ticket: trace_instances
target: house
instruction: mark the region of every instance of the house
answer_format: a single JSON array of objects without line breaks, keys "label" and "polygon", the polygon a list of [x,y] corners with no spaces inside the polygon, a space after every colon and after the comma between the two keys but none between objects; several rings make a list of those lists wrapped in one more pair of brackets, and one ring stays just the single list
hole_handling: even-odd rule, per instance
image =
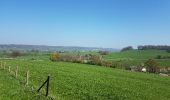
[{"label": "house", "polygon": [[167,74],[168,72],[166,68],[161,68],[160,70],[160,74],[161,73]]},{"label": "house", "polygon": [[139,67],[137,66],[130,66],[131,71],[136,72],[134,71],[139,71]]},{"label": "house", "polygon": [[145,67],[135,66],[130,66],[131,70],[132,71],[143,72],[147,72],[147,69]]},{"label": "house", "polygon": [[147,72],[147,69],[143,67],[141,70],[143,72]]},{"label": "house", "polygon": [[170,74],[170,67],[166,67],[166,69]]}]

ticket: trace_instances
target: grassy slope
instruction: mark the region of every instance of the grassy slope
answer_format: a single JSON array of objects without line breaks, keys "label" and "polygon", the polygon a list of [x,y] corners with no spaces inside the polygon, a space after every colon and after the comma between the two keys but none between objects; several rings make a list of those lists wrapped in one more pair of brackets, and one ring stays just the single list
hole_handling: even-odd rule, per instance
[{"label": "grassy slope", "polygon": [[[134,64],[139,64],[144,62],[149,59],[154,59],[157,55],[166,56],[170,56],[170,53],[165,52],[167,51],[161,50],[133,50],[133,51],[117,52],[112,53],[109,55],[105,56],[105,59],[108,60],[123,60],[133,65]],[[162,59],[158,60],[157,58],[157,60],[160,64],[160,66],[170,66],[170,59]]]},{"label": "grassy slope", "polygon": [[16,80],[12,77],[7,74],[5,73],[7,72],[0,71],[0,77],[1,75],[0,80],[0,90],[1,88],[0,93],[0,100],[9,100],[9,98],[14,99],[19,99],[19,95],[21,95],[21,97],[25,97],[26,95],[22,88],[21,86],[20,88],[20,84],[19,81]]},{"label": "grassy slope", "polygon": [[14,77],[10,75],[6,72],[4,70],[0,70],[0,90],[1,88],[0,93],[0,100],[28,100],[35,99],[33,100],[40,99],[42,100],[46,98],[45,97],[41,97],[36,94],[35,94],[28,89],[29,90],[25,89],[26,88],[22,85],[21,85],[20,81],[15,78]]},{"label": "grassy slope", "polygon": [[[13,67],[19,65],[20,70],[20,74],[24,75],[26,69],[29,69],[31,74],[31,83],[37,88],[40,86],[50,73],[51,78],[50,87],[50,96],[56,99],[92,99],[105,100],[109,99],[122,100],[168,100],[170,97],[169,93],[170,91],[170,78],[168,77],[161,77],[157,75],[132,72],[122,70],[107,68],[96,66],[80,64],[57,62],[56,63],[47,61],[28,61],[10,60],[12,61],[7,61],[7,64],[12,66]],[[4,88],[8,87],[8,85],[7,84]],[[19,78],[23,79],[23,76]],[[11,94],[10,92],[9,95]]]}]

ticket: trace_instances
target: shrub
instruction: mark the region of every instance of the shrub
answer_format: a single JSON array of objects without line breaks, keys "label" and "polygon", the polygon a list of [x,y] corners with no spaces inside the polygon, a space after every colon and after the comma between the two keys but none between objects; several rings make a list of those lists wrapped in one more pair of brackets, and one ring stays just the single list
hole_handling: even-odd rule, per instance
[{"label": "shrub", "polygon": [[163,57],[161,55],[157,55],[156,58],[157,59],[161,59]]},{"label": "shrub", "polygon": [[120,51],[122,52],[130,50],[133,50],[133,47],[131,46],[129,46],[124,48]]},{"label": "shrub", "polygon": [[50,60],[53,61],[58,61],[60,58],[60,54],[58,53],[55,53],[51,54]]},{"label": "shrub", "polygon": [[90,61],[91,59],[91,64],[96,65],[100,65],[101,67],[102,63],[102,57],[101,56],[93,55],[92,57],[91,55]]},{"label": "shrub", "polygon": [[110,53],[107,51],[99,51],[99,54],[102,55],[108,55]]},{"label": "shrub", "polygon": [[125,69],[126,70],[131,70],[131,68],[129,64],[125,64],[123,65]]},{"label": "shrub", "polygon": [[10,56],[15,58],[16,57],[24,55],[22,52],[15,50],[16,51],[12,51],[12,54],[11,52]]},{"label": "shrub", "polygon": [[130,66],[130,70],[133,71],[141,72],[142,68],[141,66]]},{"label": "shrub", "polygon": [[169,53],[170,53],[170,49],[169,49],[167,50],[165,51]]},{"label": "shrub", "polygon": [[150,59],[146,61],[145,64],[146,68],[149,73],[158,73],[160,69],[158,66],[158,64],[155,60],[151,59]]},{"label": "shrub", "polygon": [[129,64],[125,62],[124,63],[121,59],[120,61],[117,61],[115,67],[118,68],[127,70],[131,70],[131,68]]},{"label": "shrub", "polygon": [[123,68],[129,70],[130,68],[130,66],[126,64],[123,64],[122,61],[116,61],[118,62],[110,61],[104,61],[102,58],[102,56],[94,55],[83,55],[85,56],[81,55],[77,54],[79,55],[71,55],[65,54],[67,55],[61,54],[61,55],[58,53],[55,53],[51,54],[51,58],[50,56],[51,61],[63,61],[67,62],[80,63],[95,65],[103,66],[108,67],[115,68],[115,67],[119,68]]},{"label": "shrub", "polygon": [[158,55],[154,58],[159,59],[170,59],[170,56],[164,56]]},{"label": "shrub", "polygon": [[108,67],[115,68],[115,65],[113,61],[102,61],[102,66]]}]

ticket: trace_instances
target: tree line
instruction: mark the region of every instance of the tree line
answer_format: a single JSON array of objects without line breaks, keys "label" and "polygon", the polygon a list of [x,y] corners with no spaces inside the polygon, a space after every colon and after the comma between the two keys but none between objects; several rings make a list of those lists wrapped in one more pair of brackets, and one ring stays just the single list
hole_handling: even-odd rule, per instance
[{"label": "tree line", "polygon": [[[169,54],[170,52],[170,46],[166,45],[141,45],[136,48],[139,50],[154,50],[152,49],[159,50],[166,50]],[[134,48],[132,46],[128,46],[123,48],[122,47],[121,52],[132,50],[134,50]]]},{"label": "tree line", "polygon": [[138,50],[146,50],[151,49],[162,50],[166,50],[170,51],[170,46],[166,45],[146,45],[142,46],[138,46]]}]

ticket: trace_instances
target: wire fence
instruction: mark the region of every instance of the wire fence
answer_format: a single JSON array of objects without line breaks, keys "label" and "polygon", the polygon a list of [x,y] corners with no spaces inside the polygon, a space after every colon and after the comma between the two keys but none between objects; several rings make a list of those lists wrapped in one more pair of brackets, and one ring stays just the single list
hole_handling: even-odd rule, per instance
[{"label": "wire fence", "polygon": [[[53,98],[49,96],[49,92],[50,76],[47,76],[47,80],[44,80],[46,81],[42,84],[43,83],[39,83],[40,87],[38,88],[37,88],[29,81],[30,79],[30,75],[31,73],[29,69],[28,68],[25,72],[25,75],[22,75],[19,71],[19,66],[13,67],[15,66],[7,66],[7,63],[3,61],[1,61],[0,64],[0,69],[5,71],[6,72],[7,72],[12,76],[14,77],[22,83],[22,85],[23,85],[30,90],[35,93],[37,93],[42,96],[46,96],[47,99],[52,100],[53,100]],[[45,92],[45,94],[44,94],[41,92],[39,91],[44,87],[46,87]]]}]

